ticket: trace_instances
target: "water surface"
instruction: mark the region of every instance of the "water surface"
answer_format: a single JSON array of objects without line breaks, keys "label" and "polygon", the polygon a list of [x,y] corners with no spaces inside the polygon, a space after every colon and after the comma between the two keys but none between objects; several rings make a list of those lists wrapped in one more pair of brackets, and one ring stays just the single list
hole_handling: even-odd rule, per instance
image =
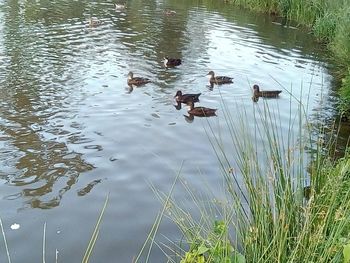
[{"label": "water surface", "polygon": [[[101,227],[100,235],[91,262],[130,262],[140,249],[161,206],[151,189],[150,184],[165,192],[169,191],[177,171],[182,167],[182,174],[194,190],[203,188],[203,178],[219,192],[222,187],[220,168],[205,131],[209,121],[221,136],[223,142],[229,141],[223,116],[223,102],[233,112],[246,111],[248,127],[254,127],[253,116],[255,110],[266,103],[279,112],[282,130],[289,130],[289,118],[298,111],[298,103],[290,97],[299,98],[307,107],[311,116],[319,111],[323,102],[333,98],[330,88],[332,78],[329,74],[324,52],[312,36],[292,27],[287,27],[272,18],[238,9],[223,3],[198,4],[198,1],[127,1],[127,9],[116,12],[113,1],[15,1],[7,0],[0,3],[0,189],[1,195],[0,208],[13,262],[37,262],[41,260],[43,225],[47,221],[46,246],[47,261],[54,261],[57,249],[60,262],[80,262],[108,192],[111,196]],[[188,119],[186,107],[178,110],[174,107],[173,97],[178,89],[190,93],[202,93],[200,105],[218,109],[218,116],[207,119],[200,118]],[[281,98],[253,103],[251,86],[255,83],[263,89],[283,89]],[[207,72],[213,69],[217,74],[235,77],[233,84],[208,88]],[[131,69],[135,75],[151,78],[154,82],[131,90],[126,84],[126,75]],[[171,221],[164,220],[160,231],[173,240],[181,238]],[[183,64],[177,68],[165,69],[161,59],[166,56],[182,58]],[[161,252],[155,248],[153,262],[166,262]],[[88,27],[89,17],[96,17],[102,24],[96,27]],[[166,7],[176,11],[176,15],[168,16],[163,12]],[[9,229],[14,222],[22,226],[17,230]],[[179,190],[176,196],[186,198],[186,192]],[[6,261],[5,253],[1,250],[0,261]]]}]

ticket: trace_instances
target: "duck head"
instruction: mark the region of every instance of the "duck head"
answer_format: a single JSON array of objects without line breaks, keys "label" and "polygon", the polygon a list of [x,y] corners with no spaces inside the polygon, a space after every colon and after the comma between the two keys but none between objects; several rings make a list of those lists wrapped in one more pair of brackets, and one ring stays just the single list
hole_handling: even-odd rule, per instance
[{"label": "duck head", "polygon": [[127,78],[128,76],[128,80],[131,80],[133,77],[133,72],[131,71],[129,72]]},{"label": "duck head", "polygon": [[169,58],[167,56],[163,58],[164,65],[166,66],[168,62]]},{"label": "duck head", "polygon": [[210,78],[214,78],[215,74],[214,71],[208,71],[210,72],[206,75]]},{"label": "duck head", "polygon": [[174,98],[177,98],[182,96],[182,94],[181,90],[178,90],[175,95]]},{"label": "duck head", "polygon": [[259,92],[260,90],[259,86],[256,84],[252,86],[254,87],[253,88],[254,92]]}]

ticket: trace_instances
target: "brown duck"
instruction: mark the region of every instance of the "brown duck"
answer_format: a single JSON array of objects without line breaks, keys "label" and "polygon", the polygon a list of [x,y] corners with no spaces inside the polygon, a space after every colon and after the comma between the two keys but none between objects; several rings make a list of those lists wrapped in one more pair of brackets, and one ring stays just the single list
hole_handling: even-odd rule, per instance
[{"label": "brown duck", "polygon": [[169,16],[175,15],[176,13],[176,11],[168,9],[166,9],[163,11],[164,15]]},{"label": "brown duck", "polygon": [[216,113],[217,109],[213,109],[204,107],[194,107],[194,102],[190,101],[191,102],[188,102],[189,107],[190,107],[188,111],[189,114],[192,115],[199,117],[205,117],[216,116]]},{"label": "brown duck", "polygon": [[175,58],[164,57],[164,63],[165,67],[173,67],[181,65],[182,62],[181,59]]},{"label": "brown duck", "polygon": [[233,82],[233,78],[225,76],[215,76],[215,75],[214,71],[210,71],[207,75],[208,76],[210,76],[209,82],[212,84],[226,84],[231,83]]},{"label": "brown duck", "polygon": [[178,90],[175,95],[174,97],[178,103],[179,102],[182,103],[197,102],[199,101],[199,97],[201,94],[202,93],[194,94],[182,94],[182,91],[180,90]]},{"label": "brown duck", "polygon": [[89,27],[96,27],[102,24],[102,22],[96,18],[90,18],[89,21]]},{"label": "brown duck", "polygon": [[147,78],[135,77],[133,77],[133,72],[130,71],[128,74],[127,84],[130,85],[134,85],[138,86],[143,85],[147,83],[151,82],[151,80]]},{"label": "brown duck", "polygon": [[263,97],[267,98],[271,98],[278,97],[282,90],[272,90],[260,91],[260,90],[259,86],[255,84],[254,86],[253,84],[253,98]]}]

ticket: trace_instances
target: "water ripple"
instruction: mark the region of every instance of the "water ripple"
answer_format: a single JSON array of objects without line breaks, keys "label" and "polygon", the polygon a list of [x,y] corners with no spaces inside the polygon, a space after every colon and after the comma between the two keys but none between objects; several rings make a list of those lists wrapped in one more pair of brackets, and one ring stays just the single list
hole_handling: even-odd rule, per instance
[{"label": "water ripple", "polygon": [[[19,208],[33,208],[48,209],[61,206],[64,216],[67,207],[81,214],[95,214],[101,195],[110,191],[118,200],[110,212],[123,218],[134,218],[135,209],[139,209],[147,217],[154,218],[152,212],[156,207],[154,197],[145,181],[155,182],[161,190],[168,191],[173,172],[168,167],[176,168],[185,160],[184,173],[191,175],[190,183],[199,188],[203,186],[196,176],[198,167],[210,176],[209,184],[217,185],[217,164],[203,127],[209,123],[215,127],[222,126],[224,102],[233,113],[235,123],[240,123],[239,110],[245,111],[249,120],[266,103],[279,112],[283,131],[288,130],[290,114],[297,112],[298,106],[290,102],[290,93],[318,112],[322,95],[327,93],[332,79],[327,70],[327,63],[311,36],[275,23],[266,17],[235,9],[219,1],[205,7],[192,0],[181,4],[175,1],[128,1],[126,10],[115,10],[113,1],[55,1],[4,1],[0,3],[0,144],[0,189],[8,201],[2,211],[8,212]],[[187,106],[174,108],[174,94],[180,89],[187,93],[202,93],[199,105],[218,109],[218,116],[208,119],[187,117]],[[253,82],[265,89],[283,89],[281,98],[272,100],[259,100],[256,104],[251,101]],[[123,238],[134,230],[141,230],[145,223],[143,217],[129,223],[136,229],[118,226],[118,237],[109,243],[125,244]],[[207,72],[213,69],[217,74],[234,77],[234,84],[208,87]],[[128,71],[133,71],[136,76],[151,78],[152,82],[140,87],[127,87]],[[162,61],[165,56],[181,58],[183,63],[177,68],[165,68]],[[254,132],[257,123],[248,121],[247,133]],[[224,142],[229,141],[229,134],[222,128],[220,135]],[[166,16],[163,11],[167,8],[176,10],[176,15]],[[90,17],[100,21],[100,25],[89,27]],[[124,262],[131,259],[122,251],[120,261]],[[116,226],[113,220],[106,219],[106,227]],[[89,198],[95,205],[80,205]],[[20,251],[28,245],[20,242]],[[307,88],[301,89],[301,83],[307,83]],[[264,142],[257,140],[259,150]],[[66,261],[77,261],[73,256]],[[84,226],[89,216],[84,217]],[[14,261],[23,262],[23,258]]]}]

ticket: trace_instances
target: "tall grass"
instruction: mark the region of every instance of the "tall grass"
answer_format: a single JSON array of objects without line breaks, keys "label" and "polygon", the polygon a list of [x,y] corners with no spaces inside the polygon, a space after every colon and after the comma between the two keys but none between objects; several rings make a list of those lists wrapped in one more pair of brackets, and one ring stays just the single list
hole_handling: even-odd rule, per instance
[{"label": "tall grass", "polygon": [[[102,220],[105,211],[108,203],[109,197],[109,193],[106,197],[105,201],[100,213],[93,232],[86,249],[82,260],[82,263],[87,263],[89,262],[98,237],[99,235],[99,230]],[[9,250],[6,237],[1,218],[0,219],[0,224],[1,234],[5,245],[5,249],[7,257],[7,263],[11,263],[11,259]],[[43,228],[42,252],[42,262],[45,263],[46,261],[46,223],[45,221]],[[55,253],[55,260],[54,262],[58,263],[58,251],[56,248]]]},{"label": "tall grass", "polygon": [[[350,164],[349,153],[342,159],[335,161],[323,154],[324,146],[323,140],[313,137],[301,105],[297,114],[290,117],[289,129],[286,133],[281,128],[279,115],[265,104],[256,111],[254,122],[256,123],[254,132],[249,135],[245,112],[241,113],[239,124],[233,122],[234,118],[228,110],[223,110],[232,145],[223,144],[216,131],[210,125],[207,131],[215,153],[219,160],[226,187],[226,199],[219,203],[202,202],[187,185],[183,184],[190,197],[198,209],[200,216],[192,217],[190,212],[181,207],[177,201],[162,193],[158,193],[159,198],[171,204],[169,208],[173,219],[182,232],[188,246],[181,246],[171,252],[175,254],[171,262],[189,263],[194,262],[337,262],[343,261],[343,246],[350,242],[350,194],[348,190],[350,185]],[[263,149],[257,148],[256,140],[264,141]],[[312,153],[306,153],[304,149],[313,149]],[[297,136],[293,135],[293,130],[297,130]]]},{"label": "tall grass", "polygon": [[231,0],[232,3],[251,9],[266,12],[285,17],[290,21],[293,20],[300,24],[308,26],[317,38],[323,43],[327,44],[329,48],[334,54],[334,60],[339,66],[339,77],[343,80],[341,85],[340,94],[343,101],[341,104],[341,109],[350,113],[350,29],[350,0]]}]

